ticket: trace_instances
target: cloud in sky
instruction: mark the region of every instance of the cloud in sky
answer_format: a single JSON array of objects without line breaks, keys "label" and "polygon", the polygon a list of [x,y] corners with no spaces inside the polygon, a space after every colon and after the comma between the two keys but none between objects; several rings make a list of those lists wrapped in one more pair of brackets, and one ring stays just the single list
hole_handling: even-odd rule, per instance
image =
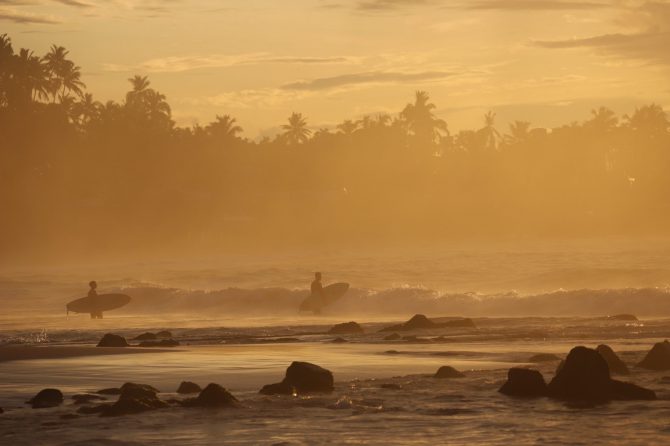
[{"label": "cloud in sky", "polygon": [[244,65],[271,64],[330,64],[353,63],[356,59],[336,56],[330,57],[318,57],[272,56],[265,53],[256,53],[255,54],[225,55],[193,56],[175,56],[152,59],[133,65],[128,65],[107,63],[102,66],[106,71],[119,72],[128,72],[135,71],[157,73],[182,72],[192,70],[208,68],[220,68]]},{"label": "cloud in sky", "polygon": [[433,71],[413,73],[393,72],[374,71],[368,72],[342,75],[315,79],[307,81],[299,81],[284,85],[282,89],[286,90],[307,91],[316,91],[370,84],[404,83],[411,82],[422,82],[440,80],[445,78],[454,76],[456,74],[451,72]]},{"label": "cloud in sky", "polygon": [[0,21],[8,21],[20,24],[46,24],[53,25],[62,23],[62,21],[52,16],[25,12],[21,12],[14,10],[0,7]]},{"label": "cloud in sky", "polygon": [[[610,3],[594,1],[566,0],[482,0],[460,1],[434,0],[356,0],[352,3],[355,10],[370,12],[385,12],[398,10],[404,8],[420,6],[433,6],[452,9],[481,10],[520,11],[539,10],[579,10],[603,8],[612,6],[611,1]],[[322,5],[327,8],[345,7],[343,3],[331,3]]]},{"label": "cloud in sky", "polygon": [[645,33],[625,34],[620,33],[600,35],[591,37],[549,41],[535,41],[534,46],[551,49],[590,48],[606,55],[670,65],[670,32],[643,32]]},{"label": "cloud in sky", "polygon": [[69,6],[80,8],[91,8],[95,5],[92,4],[77,0],[51,0],[59,3]]}]

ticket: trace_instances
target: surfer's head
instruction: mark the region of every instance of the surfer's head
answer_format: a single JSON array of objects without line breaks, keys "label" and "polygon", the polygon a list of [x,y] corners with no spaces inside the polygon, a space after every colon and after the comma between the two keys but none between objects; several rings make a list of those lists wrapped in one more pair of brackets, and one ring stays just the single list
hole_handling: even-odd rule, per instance
[{"label": "surfer's head", "polygon": [[89,284],[90,288],[94,289],[97,288],[97,282],[95,281],[90,281]]},{"label": "surfer's head", "polygon": [[321,280],[322,276],[321,272],[315,272],[315,279],[317,280]]}]

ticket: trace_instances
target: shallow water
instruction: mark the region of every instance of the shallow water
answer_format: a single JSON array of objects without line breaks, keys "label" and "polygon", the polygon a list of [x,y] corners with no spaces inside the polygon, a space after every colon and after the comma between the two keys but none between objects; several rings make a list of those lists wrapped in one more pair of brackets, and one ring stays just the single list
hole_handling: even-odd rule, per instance
[{"label": "shallow water", "polygon": [[[666,242],[608,242],[545,244],[524,248],[516,245],[468,247],[452,246],[442,250],[346,255],[254,257],[114,265],[87,265],[5,270],[0,273],[0,349],[15,346],[92,346],[108,331],[131,338],[146,331],[170,330],[182,345],[169,352],[40,360],[0,362],[0,444],[33,445],[377,444],[535,444],[568,445],[621,444],[630,445],[667,444],[670,439],[670,381],[661,380],[666,375],[633,368],[628,380],[657,391],[658,402],[621,402],[578,408],[546,399],[522,400],[505,397],[497,392],[511,366],[533,366],[550,380],[558,363],[528,364],[534,353],[554,353],[563,358],[573,346],[607,343],[632,367],[655,342],[670,337],[670,244]],[[238,410],[166,409],[140,415],[109,419],[90,415],[72,419],[60,418],[76,411],[70,396],[132,381],[154,385],[162,391],[161,398],[169,400],[181,380],[191,380],[203,385],[214,381],[229,389],[245,406]],[[281,380],[287,366],[296,359],[313,362],[334,371],[336,388],[332,394],[303,397],[268,397],[257,394],[260,386]],[[97,321],[82,315],[65,316],[65,302],[86,294],[86,283],[93,278],[99,281],[101,292],[123,291],[133,297],[131,304]],[[448,328],[416,332],[417,340],[386,342],[378,329],[414,315],[472,317],[477,328]],[[297,305],[306,296],[312,270],[324,270],[326,282],[347,281],[353,285],[346,297],[319,316],[298,314]],[[56,409],[32,410],[23,403],[42,388],[57,387],[66,394],[66,403]],[[331,325],[352,320],[362,323],[364,335],[341,335],[349,342],[335,345],[327,331]],[[466,373],[466,378],[439,380],[431,376],[441,365],[450,365]],[[634,313],[641,319],[633,322],[604,320],[603,315]],[[399,384],[400,389],[381,389],[381,383]]]}]

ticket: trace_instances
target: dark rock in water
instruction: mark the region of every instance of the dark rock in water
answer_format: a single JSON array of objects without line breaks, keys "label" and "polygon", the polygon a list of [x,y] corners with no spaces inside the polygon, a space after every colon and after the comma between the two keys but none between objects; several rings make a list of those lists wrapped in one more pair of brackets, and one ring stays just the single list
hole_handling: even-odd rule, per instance
[{"label": "dark rock in water", "polygon": [[107,389],[103,389],[96,392],[97,394],[106,395],[120,395],[121,393],[121,389],[117,388],[105,388]]},{"label": "dark rock in water", "polygon": [[121,398],[125,397],[143,397],[148,396],[152,393],[154,395],[161,392],[151,385],[128,382],[121,385],[120,392]]},{"label": "dark rock in water", "polygon": [[405,331],[425,329],[431,329],[445,327],[462,327],[473,328],[475,327],[474,322],[470,319],[465,318],[463,319],[458,319],[437,323],[432,321],[422,314],[416,314],[408,321],[402,324],[395,325],[381,329],[380,332],[397,331]]},{"label": "dark rock in water", "polygon": [[326,369],[314,364],[306,362],[293,362],[287,369],[284,382],[292,385],[297,389],[299,393],[318,392],[329,392],[334,390],[334,380],[332,372]]},{"label": "dark rock in water", "polygon": [[160,331],[156,333],[156,336],[159,338],[173,338],[173,336],[171,332],[169,331]]},{"label": "dark rock in water", "polygon": [[566,359],[563,366],[548,386],[548,395],[554,398],[573,401],[603,402],[613,400],[656,399],[654,392],[629,383],[624,383],[612,380],[607,362],[596,350],[580,346],[572,349]]},{"label": "dark rock in water", "polygon": [[1,407],[0,410],[0,414],[4,413],[4,411]]},{"label": "dark rock in water", "polygon": [[608,365],[611,374],[628,375],[630,374],[628,367],[626,365],[616,354],[608,345],[602,344],[595,348],[597,352],[604,358]]},{"label": "dark rock in water", "polygon": [[393,355],[400,354],[400,352],[396,350],[388,350],[383,353],[387,354],[391,354]]},{"label": "dark rock in water", "polygon": [[334,380],[332,372],[326,369],[314,364],[306,362],[294,362],[287,368],[285,378],[281,383],[264,386],[260,392],[264,394],[289,394],[289,388],[292,388],[291,394],[295,392],[299,394],[317,392],[330,392],[334,390]]},{"label": "dark rock in water", "polygon": [[87,404],[93,401],[96,401],[105,400],[105,398],[100,396],[101,395],[89,394],[77,394],[72,396],[75,405]]},{"label": "dark rock in water", "polygon": [[509,396],[522,397],[541,397],[547,395],[547,385],[541,373],[536,370],[520,368],[511,368],[508,372],[508,379],[499,390],[499,392]]},{"label": "dark rock in water", "polygon": [[607,316],[606,319],[608,320],[629,321],[638,321],[638,319],[635,315],[629,314],[618,314],[616,315]]},{"label": "dark rock in water", "polygon": [[157,340],[157,335],[153,333],[147,332],[144,333],[139,335],[134,338],[133,339],[133,340],[140,341]]},{"label": "dark rock in water", "polygon": [[654,400],[657,398],[655,392],[641,387],[632,383],[617,381],[619,380],[611,380],[611,399],[616,400]]},{"label": "dark rock in water", "polygon": [[533,363],[541,363],[546,362],[561,361],[561,358],[556,355],[552,354],[545,353],[541,353],[531,356],[528,360],[528,362]]},{"label": "dark rock in water", "polygon": [[125,383],[121,388],[121,394],[117,402],[111,405],[104,405],[100,411],[102,416],[118,416],[138,413],[163,408],[169,405],[157,397],[158,390],[149,385],[132,383]]},{"label": "dark rock in water", "polygon": [[164,340],[144,341],[139,343],[139,347],[175,347],[180,345],[179,341],[178,341],[171,339],[162,339]]},{"label": "dark rock in water", "polygon": [[129,346],[125,338],[121,336],[109,333],[104,335],[97,345],[97,347],[125,347]]},{"label": "dark rock in water", "polygon": [[651,370],[670,370],[670,343],[666,340],[663,342],[656,343],[641,362],[636,365],[639,367]]},{"label": "dark rock in water", "polygon": [[340,337],[338,337],[330,341],[333,343],[345,343],[349,342],[347,340]]},{"label": "dark rock in water", "polygon": [[401,336],[397,333],[391,333],[393,334],[388,335],[382,339],[389,341],[392,341],[401,339]]},{"label": "dark rock in water", "polygon": [[182,394],[187,394],[198,393],[202,391],[201,387],[197,384],[189,381],[182,381],[177,390],[177,393]]},{"label": "dark rock in water", "polygon": [[452,378],[461,378],[465,376],[465,375],[457,370],[450,366],[441,366],[437,371],[433,377],[441,379]]},{"label": "dark rock in water", "polygon": [[48,388],[42,390],[30,400],[26,404],[30,404],[33,409],[56,407],[62,404],[64,398],[62,392],[57,389]]},{"label": "dark rock in water", "polygon": [[182,405],[189,407],[238,407],[239,403],[237,399],[224,388],[218,384],[210,383],[206,388],[201,391],[198,397],[183,401]]},{"label": "dark rock in water", "polygon": [[403,341],[410,342],[418,342],[419,340],[419,338],[417,336],[413,335],[407,335],[409,336],[404,336],[401,338]]},{"label": "dark rock in water", "polygon": [[260,393],[266,395],[293,395],[297,394],[297,391],[293,385],[288,384],[284,382],[279,383],[271,384],[263,386],[259,392]]},{"label": "dark rock in water", "polygon": [[606,362],[599,353],[592,349],[580,346],[572,349],[565,360],[563,366],[548,386],[550,396],[570,400],[609,400],[610,372]]},{"label": "dark rock in water", "polygon": [[360,334],[365,333],[363,329],[358,323],[351,321],[352,322],[343,323],[334,325],[328,332],[330,334]]},{"label": "dark rock in water", "polygon": [[383,383],[385,384],[381,384],[380,388],[384,389],[395,390],[400,390],[402,389],[401,385],[393,383]]}]

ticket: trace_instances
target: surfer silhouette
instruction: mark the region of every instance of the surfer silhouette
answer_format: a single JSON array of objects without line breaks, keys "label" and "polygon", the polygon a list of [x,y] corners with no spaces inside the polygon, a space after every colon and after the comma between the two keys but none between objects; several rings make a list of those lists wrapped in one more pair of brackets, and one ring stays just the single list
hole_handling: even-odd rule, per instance
[{"label": "surfer silhouette", "polygon": [[311,286],[311,294],[316,297],[321,301],[323,301],[323,287],[321,282],[322,276],[321,272],[315,272],[315,279],[312,281]]},{"label": "surfer silhouette", "polygon": [[88,297],[91,298],[94,304],[93,307],[95,310],[90,313],[91,319],[102,319],[103,317],[102,311],[100,311],[96,308],[98,301],[98,295],[96,290],[97,288],[97,282],[92,280],[89,284],[90,289],[88,293]]}]

